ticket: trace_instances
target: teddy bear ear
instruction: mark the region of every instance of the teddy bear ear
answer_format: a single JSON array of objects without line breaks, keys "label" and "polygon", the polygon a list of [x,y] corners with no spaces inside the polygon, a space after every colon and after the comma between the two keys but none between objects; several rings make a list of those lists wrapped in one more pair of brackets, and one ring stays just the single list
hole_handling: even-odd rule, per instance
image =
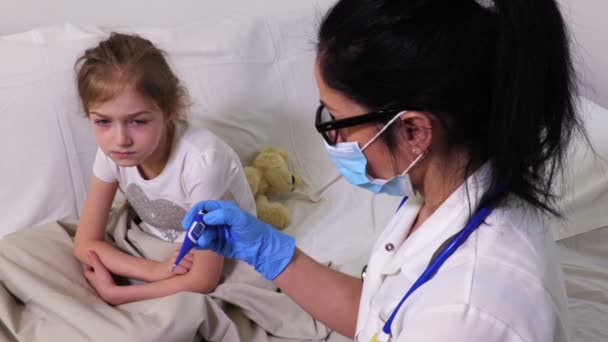
[{"label": "teddy bear ear", "polygon": [[257,155],[253,161],[253,166],[263,171],[264,172],[269,169],[287,169],[288,167],[286,160],[279,154],[272,152],[262,152]]},{"label": "teddy bear ear", "polygon": [[276,153],[280,155],[286,162],[288,158],[288,154],[287,151],[279,147],[273,146],[267,146],[269,147],[262,148],[260,151],[260,153],[268,152],[271,153]]}]

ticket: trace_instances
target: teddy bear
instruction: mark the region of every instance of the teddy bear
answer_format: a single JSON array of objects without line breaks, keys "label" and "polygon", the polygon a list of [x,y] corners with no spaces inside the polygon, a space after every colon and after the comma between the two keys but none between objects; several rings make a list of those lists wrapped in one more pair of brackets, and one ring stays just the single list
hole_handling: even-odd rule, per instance
[{"label": "teddy bear", "polygon": [[268,197],[274,198],[283,196],[293,191],[301,182],[301,178],[289,170],[287,162],[288,158],[288,153],[284,150],[278,147],[267,147],[260,150],[253,160],[252,165],[246,166],[244,168],[245,175],[255,199],[258,218],[263,221],[268,223],[277,229],[281,230],[289,225],[291,218],[290,210],[284,205],[278,202],[271,201]]}]

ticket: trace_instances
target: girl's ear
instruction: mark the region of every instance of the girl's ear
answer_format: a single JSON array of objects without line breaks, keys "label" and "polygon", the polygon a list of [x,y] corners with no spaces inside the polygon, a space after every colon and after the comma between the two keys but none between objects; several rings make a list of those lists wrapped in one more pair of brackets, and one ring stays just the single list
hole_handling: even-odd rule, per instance
[{"label": "girl's ear", "polygon": [[407,143],[411,146],[411,149],[417,151],[416,153],[418,154],[428,150],[431,145],[432,139],[432,125],[433,121],[428,113],[415,111],[409,111],[401,115],[400,119],[405,126]]},{"label": "girl's ear", "polygon": [[165,120],[168,122],[166,123],[170,123],[174,122],[175,118],[175,113],[169,112],[165,112],[164,114]]}]

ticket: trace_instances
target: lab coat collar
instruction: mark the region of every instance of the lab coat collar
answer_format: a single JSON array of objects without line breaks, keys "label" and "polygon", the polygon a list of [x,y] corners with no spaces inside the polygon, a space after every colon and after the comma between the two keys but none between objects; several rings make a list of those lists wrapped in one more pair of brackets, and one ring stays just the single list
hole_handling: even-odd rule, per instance
[{"label": "lab coat collar", "polygon": [[[489,186],[490,167],[487,162],[472,175],[437,208],[435,212],[415,231],[404,241],[422,205],[420,200],[411,202],[407,201],[399,210],[395,218],[388,227],[391,231],[381,245],[393,244],[396,248],[394,257],[389,259],[381,270],[381,274],[386,275],[394,274],[400,271],[409,275],[415,280],[428,265],[433,255],[446,240],[453,236],[465,226],[469,218],[473,213],[469,212],[469,201],[467,197],[467,188],[471,211],[475,210],[482,195]],[[405,224],[409,222],[407,227],[397,226],[393,224]]]}]

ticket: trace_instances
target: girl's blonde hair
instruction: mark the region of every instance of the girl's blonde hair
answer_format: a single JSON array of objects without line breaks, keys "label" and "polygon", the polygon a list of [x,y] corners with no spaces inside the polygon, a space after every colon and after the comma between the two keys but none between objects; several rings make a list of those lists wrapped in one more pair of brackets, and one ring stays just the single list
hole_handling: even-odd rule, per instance
[{"label": "girl's blonde hair", "polygon": [[112,32],[106,40],[102,41],[95,47],[86,50],[82,56],[78,58],[75,64],[78,92],[85,115],[89,117],[89,106],[94,103],[104,102],[112,99],[126,88],[133,87],[142,96],[152,101],[165,113],[172,113],[175,119],[186,121],[185,112],[188,100],[188,93],[171,69],[165,57],[165,52],[155,46],[148,40],[136,35]]}]

